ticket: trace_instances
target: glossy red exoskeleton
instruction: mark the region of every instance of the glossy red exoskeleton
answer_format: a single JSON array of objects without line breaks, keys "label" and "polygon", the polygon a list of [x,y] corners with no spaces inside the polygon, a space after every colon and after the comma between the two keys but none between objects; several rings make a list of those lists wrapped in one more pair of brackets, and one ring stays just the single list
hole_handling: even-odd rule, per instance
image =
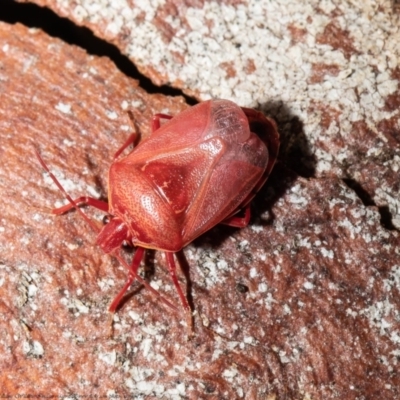
[{"label": "glossy red exoskeleton", "polygon": [[[210,100],[191,107],[175,117],[158,113],[153,120],[153,133],[125,156],[120,155],[135,139],[135,134],[118,150],[110,167],[108,181],[108,203],[86,196],[72,200],[38,155],[40,162],[69,200],[69,205],[52,210],[56,214],[61,214],[73,208],[77,209],[98,233],[96,243],[107,253],[115,255],[129,270],[127,282],[110,306],[110,311],[115,311],[132,282],[137,279],[153,292],[153,288],[137,274],[145,249],[164,250],[170,274],[184,308],[190,314],[190,307],[177,279],[174,254],[217,224],[222,223],[237,227],[246,227],[250,218],[250,202],[266,180],[276,160],[279,147],[279,136],[275,122],[256,110],[240,107],[228,100]],[[100,230],[78,207],[83,203],[109,213],[109,222]],[[127,265],[118,252],[125,240],[137,247],[131,265]],[[157,292],[164,303],[176,310],[175,306]],[[236,216],[240,210],[244,210],[244,217]],[[161,125],[160,119],[169,120]]]}]

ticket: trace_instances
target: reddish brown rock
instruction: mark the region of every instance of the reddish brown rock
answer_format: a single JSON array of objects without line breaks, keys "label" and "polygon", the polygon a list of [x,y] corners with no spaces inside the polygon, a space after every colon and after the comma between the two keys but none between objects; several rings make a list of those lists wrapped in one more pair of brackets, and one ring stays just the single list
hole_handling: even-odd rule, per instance
[{"label": "reddish brown rock", "polygon": [[[189,290],[195,311],[195,336],[188,341],[184,322],[146,291],[134,286],[131,296],[115,317],[111,328],[107,307],[124,282],[126,275],[122,267],[95,247],[93,233],[75,212],[55,217],[48,212],[62,196],[43,172],[33,153],[36,147],[72,196],[88,193],[105,198],[107,194],[107,171],[114,153],[131,129],[125,109],[132,109],[139,131],[147,136],[152,113],[158,112],[177,113],[186,107],[181,99],[147,94],[133,81],[123,76],[108,59],[89,56],[79,49],[19,25],[0,24],[1,50],[0,90],[3,94],[0,109],[1,154],[0,189],[4,200],[0,221],[0,292],[1,296],[0,385],[4,394],[75,396],[92,395],[144,398],[197,399],[201,398],[290,399],[364,398],[385,399],[399,397],[400,380],[397,372],[400,341],[399,333],[400,243],[399,233],[382,228],[377,208],[364,206],[356,194],[337,178],[303,179],[279,163],[268,183],[256,199],[251,226],[241,230],[218,226],[186,248],[180,259],[189,274]],[[149,281],[178,303],[161,255],[157,252],[147,257]],[[101,220],[101,213],[84,209],[93,219]],[[373,140],[367,128],[359,126],[366,140]],[[293,136],[302,130],[300,126],[291,125]]]},{"label": "reddish brown rock", "polygon": [[317,42],[321,44],[325,44],[330,46],[336,50],[341,50],[344,54],[346,58],[350,58],[351,55],[356,55],[357,51],[351,38],[349,31],[340,27],[335,21],[333,21],[327,24],[323,32],[316,38]]}]

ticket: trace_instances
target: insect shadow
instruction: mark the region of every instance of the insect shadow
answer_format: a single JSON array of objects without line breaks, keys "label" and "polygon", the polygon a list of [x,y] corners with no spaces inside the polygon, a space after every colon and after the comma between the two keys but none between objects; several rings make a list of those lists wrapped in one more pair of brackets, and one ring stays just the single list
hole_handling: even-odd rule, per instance
[{"label": "insect shadow", "polygon": [[[282,101],[271,101],[261,104],[258,108],[265,114],[273,118],[277,124],[280,137],[280,148],[277,162],[268,180],[253,201],[253,218],[257,219],[257,223],[261,225],[271,225],[275,218],[272,211],[273,206],[286,192],[291,187],[293,183],[299,176],[307,178],[315,176],[316,158],[312,151],[307,138],[304,132],[304,125],[300,118]],[[260,216],[268,211],[269,217],[261,220]]]},{"label": "insect shadow", "polygon": [[287,175],[294,175],[309,178],[315,175],[316,158],[312,151],[307,138],[304,132],[304,127],[303,123],[299,117],[293,113],[291,109],[282,101],[271,101],[260,105],[259,110],[265,114],[273,118],[277,124],[280,137],[280,148],[278,157],[278,161],[288,169]]}]

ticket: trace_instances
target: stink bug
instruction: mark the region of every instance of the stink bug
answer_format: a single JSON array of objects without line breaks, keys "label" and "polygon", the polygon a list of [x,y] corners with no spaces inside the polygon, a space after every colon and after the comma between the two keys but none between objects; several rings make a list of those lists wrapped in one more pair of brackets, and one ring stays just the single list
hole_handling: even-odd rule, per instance
[{"label": "stink bug", "polygon": [[[124,157],[120,155],[127,147],[135,142],[135,134],[131,136],[116,153],[109,171],[108,184],[108,203],[86,196],[72,200],[38,154],[39,161],[69,201],[67,205],[53,210],[53,214],[61,214],[75,207],[98,233],[96,242],[106,253],[115,255],[129,270],[127,282],[112,303],[109,309],[113,313],[131,284],[136,279],[161,298],[164,303],[175,310],[175,306],[157,292],[137,274],[145,249],[164,250],[171,277],[187,315],[192,311],[177,279],[174,254],[205,232],[220,223],[238,227],[246,227],[250,218],[250,202],[266,180],[276,160],[279,147],[279,137],[275,122],[256,110],[240,107],[228,100],[210,100],[191,107],[175,117],[162,114],[154,115],[152,135],[142,142]],[[89,205],[108,213],[108,223],[100,229],[80,210],[79,205]],[[127,264],[119,253],[121,245],[126,241],[137,247],[131,265]],[[245,212],[243,218],[237,215],[241,209]],[[161,125],[161,119],[169,120]]]}]

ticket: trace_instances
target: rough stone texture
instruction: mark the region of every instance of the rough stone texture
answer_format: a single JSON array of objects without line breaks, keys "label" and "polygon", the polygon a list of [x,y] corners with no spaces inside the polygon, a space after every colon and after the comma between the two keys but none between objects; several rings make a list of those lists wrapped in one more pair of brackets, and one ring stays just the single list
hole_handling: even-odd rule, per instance
[{"label": "rough stone texture", "polygon": [[[390,22],[388,3],[382,1],[378,8],[368,1],[357,15],[353,13],[359,2],[323,3],[303,3],[265,2],[266,10],[256,19],[267,50],[276,45],[268,60],[256,57],[244,65],[248,79],[260,89],[241,99],[243,106],[258,102],[278,120],[282,135],[281,159],[268,182],[255,201],[252,224],[243,230],[217,227],[187,247],[180,258],[189,275],[191,300],[196,310],[194,338],[187,340],[184,322],[139,285],[111,323],[106,309],[124,282],[125,270],[94,246],[94,235],[75,212],[54,218],[48,212],[62,197],[32,155],[35,146],[72,196],[86,193],[106,198],[107,172],[113,154],[131,130],[126,110],[132,109],[140,133],[147,136],[153,112],[177,113],[186,107],[181,99],[147,95],[135,82],[124,77],[109,60],[91,57],[79,49],[18,25],[0,24],[0,138],[0,189],[4,200],[0,220],[0,385],[2,393],[71,396],[98,395],[112,397],[187,399],[398,399],[400,378],[397,373],[400,351],[400,238],[397,231],[383,228],[377,208],[366,197],[398,200],[398,99],[392,87],[381,93],[377,78],[386,71],[396,86],[400,76],[395,66],[398,54],[397,27]],[[208,94],[195,85],[190,87],[201,98],[218,94],[211,92],[243,71],[238,65],[242,53],[222,53],[219,62],[229,79],[219,77],[212,46],[203,55],[217,77]],[[178,303],[164,266],[166,262],[158,252],[147,257],[149,282]],[[236,18],[229,13],[249,7],[233,0],[223,6],[226,25],[234,29]],[[191,13],[218,6],[214,3],[191,2]],[[163,64],[151,64],[148,57],[146,70],[166,76]],[[144,11],[137,24],[158,26]],[[218,27],[225,19],[215,18],[197,29]],[[367,100],[368,86],[379,107],[374,113]],[[92,26],[100,36],[109,13]],[[360,46],[369,31],[370,41],[380,48]],[[92,218],[101,221],[102,213],[85,210]],[[380,70],[379,59],[387,56],[386,70]],[[293,64],[290,60],[293,51],[303,57]],[[195,31],[186,19],[186,36]],[[241,31],[241,38],[251,40],[250,31]],[[355,79],[347,97],[343,88]],[[69,3],[70,17],[79,3]],[[204,86],[210,82],[193,70]],[[158,38],[153,36],[153,53],[162,57],[155,49]],[[165,15],[173,15],[173,8],[165,8]],[[357,34],[357,26],[363,26],[363,35]],[[184,78],[182,87],[193,83]],[[351,72],[342,75],[352,62]],[[365,190],[364,203],[358,197]],[[382,34],[382,43],[373,38]]]}]

